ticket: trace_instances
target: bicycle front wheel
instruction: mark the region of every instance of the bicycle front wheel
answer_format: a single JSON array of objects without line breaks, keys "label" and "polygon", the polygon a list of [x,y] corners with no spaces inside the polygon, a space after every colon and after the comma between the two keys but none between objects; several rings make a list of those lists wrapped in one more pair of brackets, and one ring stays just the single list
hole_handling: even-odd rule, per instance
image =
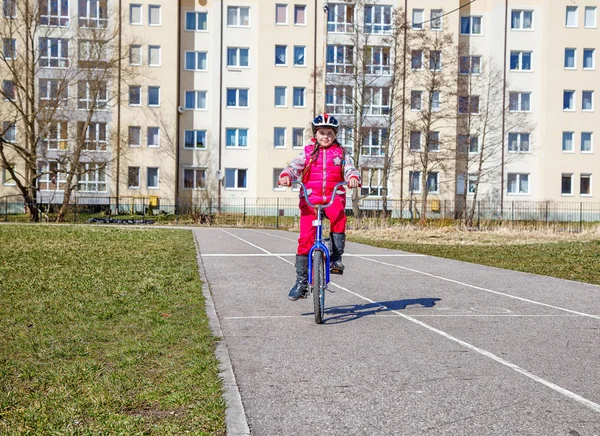
[{"label": "bicycle front wheel", "polygon": [[312,266],[313,298],[315,321],[318,325],[323,322],[325,293],[325,280],[324,257],[321,251],[317,250],[313,252]]}]

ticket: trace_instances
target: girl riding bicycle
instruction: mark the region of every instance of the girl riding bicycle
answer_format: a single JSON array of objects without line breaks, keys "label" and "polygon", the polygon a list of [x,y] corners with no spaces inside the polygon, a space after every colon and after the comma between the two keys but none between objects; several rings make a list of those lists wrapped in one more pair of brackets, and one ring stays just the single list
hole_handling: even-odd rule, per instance
[{"label": "girl riding bicycle", "polygon": [[[313,138],[300,154],[281,172],[278,183],[282,186],[291,186],[291,181],[302,180],[306,187],[309,200],[314,204],[326,204],[333,194],[333,189],[338,182],[346,181],[351,189],[360,187],[360,173],[353,165],[351,156],[336,140],[339,123],[335,117],[325,113],[314,118],[312,122]],[[309,206],[300,192],[300,233],[295,263],[296,271],[296,280],[288,295],[289,300],[295,301],[306,296],[308,292],[308,254],[315,238],[315,230],[312,223],[316,215],[315,209]],[[342,255],[344,251],[346,218],[345,213],[346,196],[344,190],[338,190],[332,205],[323,211],[330,221],[330,236],[332,245],[331,264],[331,272],[343,273]]]}]

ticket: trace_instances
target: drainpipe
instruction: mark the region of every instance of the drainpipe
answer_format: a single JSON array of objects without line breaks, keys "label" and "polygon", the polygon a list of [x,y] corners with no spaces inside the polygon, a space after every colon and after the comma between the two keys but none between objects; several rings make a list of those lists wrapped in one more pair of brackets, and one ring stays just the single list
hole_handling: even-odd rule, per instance
[{"label": "drainpipe", "polygon": [[[180,178],[180,132],[181,124],[179,112],[177,111],[176,119],[176,136],[175,143],[176,147],[175,154],[175,213],[178,213],[179,208]],[[182,9],[181,0],[178,0],[178,17],[177,24],[178,22],[177,35],[177,76],[176,80],[177,98],[177,110],[181,104],[181,51],[182,17]]]},{"label": "drainpipe", "polygon": [[313,56],[313,91],[314,89],[313,98],[313,114],[316,114],[317,87],[317,20],[318,0],[315,0],[314,3],[315,16],[314,21],[314,33]]},{"label": "drainpipe", "polygon": [[503,90],[502,111],[501,148],[501,179],[500,202],[500,215],[502,220],[503,216],[504,204],[503,205],[504,197],[504,187],[505,157],[505,146],[506,102],[507,69],[507,40],[508,4],[508,0],[505,0],[505,10],[504,33],[504,46],[503,51],[504,55],[503,72]]},{"label": "drainpipe", "polygon": [[218,166],[220,179],[218,176],[218,214],[221,210],[221,200],[222,182],[224,174],[222,167],[222,130],[223,108],[223,60],[224,54],[223,50],[224,40],[224,1],[222,0],[221,3],[220,30],[220,59],[219,82],[219,111],[218,134]]},{"label": "drainpipe", "polygon": [[406,92],[407,70],[406,64],[407,60],[407,14],[408,0],[405,0],[404,5],[404,25],[403,58],[402,81],[403,85],[402,98],[402,112],[401,135],[401,146],[400,179],[400,213],[402,218],[403,203],[404,177],[405,142],[405,128],[406,106],[405,102],[406,100]]},{"label": "drainpipe", "polygon": [[119,214],[120,181],[120,164],[121,142],[121,116],[122,72],[122,0],[119,0],[118,7],[118,42],[117,87],[117,123],[116,146],[116,213]]}]

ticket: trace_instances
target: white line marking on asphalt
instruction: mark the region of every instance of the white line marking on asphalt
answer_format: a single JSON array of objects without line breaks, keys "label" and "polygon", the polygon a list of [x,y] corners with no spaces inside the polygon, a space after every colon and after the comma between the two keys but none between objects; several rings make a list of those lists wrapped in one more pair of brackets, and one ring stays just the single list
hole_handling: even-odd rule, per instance
[{"label": "white line marking on asphalt", "polygon": [[471,288],[494,294],[503,296],[525,302],[543,306],[546,307],[575,314],[581,316],[588,317],[596,319],[600,319],[600,316],[589,314],[552,305],[505,293],[473,285],[456,280],[418,270],[393,264],[391,264],[361,256],[356,256],[359,258],[384,265],[389,266],[434,278]]},{"label": "white line marking on asphalt", "polygon": [[[412,317],[419,318],[430,317],[428,318],[445,317],[499,317],[497,318],[506,317],[508,318],[513,317],[530,317],[567,318],[573,317],[580,318],[578,315],[536,315],[526,314],[518,315],[520,314],[501,315],[497,314],[483,315],[474,314],[470,315],[460,315],[462,314],[449,315],[413,314]],[[222,319],[231,320],[260,319],[274,319],[297,318],[306,318],[306,315],[281,315],[261,316],[257,315],[255,316],[226,316]],[[325,314],[334,315],[361,315],[360,310],[356,311],[340,312],[337,311],[333,313],[327,311],[327,308]],[[398,318],[398,314],[389,314],[377,313],[369,318],[374,319],[381,317],[389,317]]]},{"label": "white line marking on asphalt", "polygon": [[[279,257],[281,256],[292,257],[296,255],[295,253],[228,253],[214,253],[212,254],[203,254],[202,257]],[[345,253],[344,256],[349,257],[424,257],[424,255],[416,254],[351,254]]]},{"label": "white line marking on asphalt", "polygon": [[[486,350],[473,345],[425,323],[411,316],[407,315],[395,310],[389,311],[407,320],[458,344],[493,360],[523,375],[528,378],[580,403],[593,410],[600,413],[600,405],[562,387],[540,377]],[[407,268],[403,268],[411,271],[474,288],[515,298],[533,303],[540,304],[545,306],[554,307],[550,305],[516,297],[510,295],[488,290],[431,274]],[[379,304],[384,307],[384,305],[361,295],[341,286],[331,282],[332,285],[346,292],[373,304]],[[230,233],[223,230],[226,233],[246,243],[259,249],[264,252],[269,253],[268,251]],[[599,318],[599,317],[568,310],[556,307],[556,308],[584,316],[590,316],[594,318]],[[395,265],[369,259],[365,259],[375,262],[396,267]],[[280,258],[284,261],[290,263],[287,259]]]}]

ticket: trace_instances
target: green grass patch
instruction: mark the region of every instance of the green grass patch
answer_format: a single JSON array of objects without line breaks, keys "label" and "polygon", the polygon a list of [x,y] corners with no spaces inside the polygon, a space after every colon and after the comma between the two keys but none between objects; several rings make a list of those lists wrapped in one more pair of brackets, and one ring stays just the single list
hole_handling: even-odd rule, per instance
[{"label": "green grass patch", "polygon": [[368,244],[374,246],[400,250],[496,267],[600,285],[600,240],[596,240],[580,242],[552,242],[536,244],[521,244],[494,246],[451,244],[420,244],[391,241],[384,241],[362,236],[358,232],[349,239],[353,242]]},{"label": "green grass patch", "polygon": [[3,325],[0,340],[0,434],[92,434],[225,435],[225,407],[214,349],[216,339],[209,329],[191,232],[176,230],[56,226],[22,226],[0,225],[0,319]]}]

